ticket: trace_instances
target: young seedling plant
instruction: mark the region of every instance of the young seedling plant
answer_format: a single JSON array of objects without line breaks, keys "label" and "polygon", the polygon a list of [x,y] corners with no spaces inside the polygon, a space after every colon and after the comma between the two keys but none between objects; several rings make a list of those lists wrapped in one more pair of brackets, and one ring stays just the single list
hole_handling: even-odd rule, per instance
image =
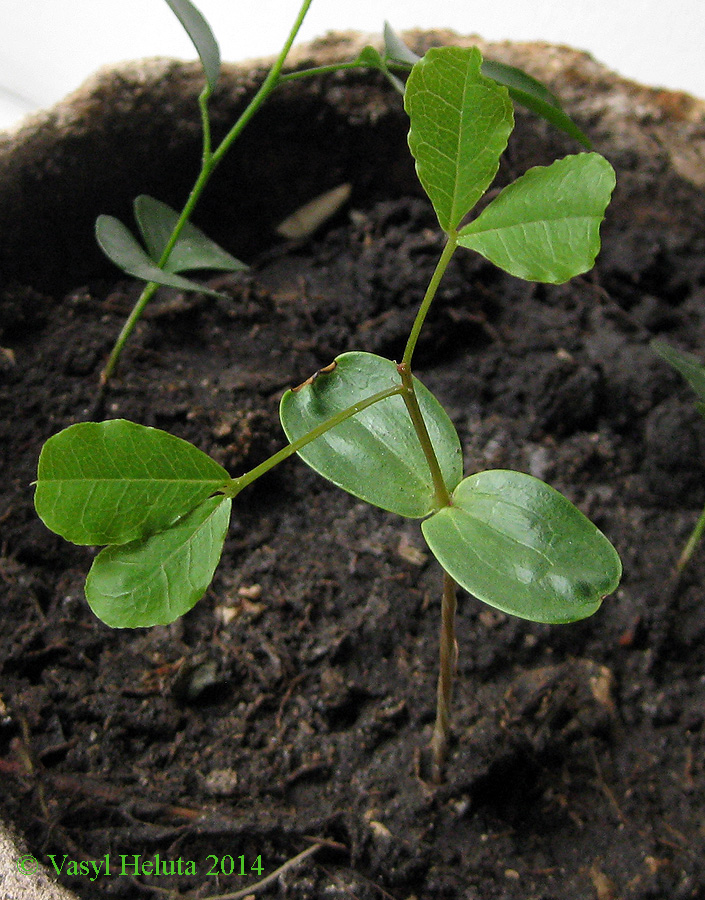
[{"label": "young seedling plant", "polygon": [[[705,366],[697,357],[679,350],[660,340],[653,340],[650,345],[660,356],[685,378],[697,396],[696,408],[705,417]],[[705,531],[705,509],[703,509],[684,547],[676,564],[676,573],[678,577],[690,561]]]},{"label": "young seedling plant", "polygon": [[[404,82],[395,72],[406,74],[419,58],[400,39],[387,23],[384,29],[385,46],[383,55],[373,46],[366,46],[355,60],[284,73],[283,68],[292,45],[313,0],[304,0],[283,47],[263,82],[245,109],[217,147],[212,146],[209,102],[217,86],[221,65],[219,47],[205,18],[189,0],[166,0],[193,42],[204,72],[205,84],[198,98],[202,133],[202,149],[200,169],[183,209],[178,213],[166,204],[146,195],[138,196],[134,203],[134,214],[144,245],[114,216],[100,215],[96,223],[96,238],[103,251],[123,272],[145,282],[145,286],[119,334],[100,377],[101,395],[115,372],[123,350],[145,308],[160,286],[209,294],[217,294],[180,273],[196,270],[239,271],[248,267],[215,243],[189,221],[202,193],[217,168],[244,129],[274,90],[286,82],[351,69],[373,69],[382,72],[400,94],[405,92]],[[513,99],[544,118],[589,148],[590,141],[562,109],[556,97],[539,82],[518,68],[486,59],[482,64],[483,74],[506,86]]]},{"label": "young seedling plant", "polygon": [[[294,453],[327,479],[362,500],[404,517],[420,520],[422,534],[443,570],[437,711],[431,746],[433,779],[440,782],[449,739],[451,689],[456,660],[456,585],[504,612],[539,623],[568,623],[590,616],[618,584],[622,572],[619,557],[607,538],[566,498],[544,482],[518,471],[490,470],[463,476],[461,439],[442,405],[411,372],[416,344],[445,271],[456,250],[478,252],[512,276],[556,285],[590,269],[599,249],[599,228],[615,182],[612,166],[597,153],[580,153],[530,170],[499,192],[475,218],[465,221],[493,181],[514,122],[509,89],[483,73],[483,60],[478,49],[434,48],[413,64],[403,93],[410,122],[409,145],[421,183],[435,211],[446,240],[399,362],[364,352],[345,352],[281,398],[280,419],[289,444],[253,469],[235,477],[195,446],[163,431],[122,420],[76,423],[46,441],[39,458],[35,506],[47,527],[75,544],[102,546],[87,575],[85,594],[92,611],[110,627],[131,628],[170,623],[190,610],[208,588],[222,552],[233,500],[250,484]],[[153,210],[164,211],[155,201],[140,202],[137,214],[149,247],[172,265],[138,275],[145,278],[181,268],[180,239],[149,236]],[[208,247],[206,236],[190,232],[197,248]],[[173,8],[190,9],[190,5],[167,0]]]}]

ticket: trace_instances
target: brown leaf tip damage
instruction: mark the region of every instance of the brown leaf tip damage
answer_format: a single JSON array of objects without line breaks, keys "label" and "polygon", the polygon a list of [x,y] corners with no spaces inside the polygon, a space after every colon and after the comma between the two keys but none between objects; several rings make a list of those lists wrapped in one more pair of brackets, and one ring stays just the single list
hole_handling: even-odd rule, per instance
[{"label": "brown leaf tip damage", "polygon": [[328,365],[318,370],[303,382],[297,386],[291,389],[294,393],[298,392],[307,386],[313,384],[320,375],[329,373],[335,370],[337,366],[337,360],[335,360]]}]

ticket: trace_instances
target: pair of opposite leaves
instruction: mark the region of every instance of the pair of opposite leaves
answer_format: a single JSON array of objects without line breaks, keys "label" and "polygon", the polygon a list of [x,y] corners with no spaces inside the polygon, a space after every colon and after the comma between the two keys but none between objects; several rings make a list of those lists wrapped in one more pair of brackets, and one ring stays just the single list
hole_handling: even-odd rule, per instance
[{"label": "pair of opposite leaves", "polygon": [[[437,510],[427,463],[401,397],[391,396],[336,426],[299,452],[309,465],[342,488],[368,502],[407,517],[424,518],[421,527],[429,547],[446,570],[468,591],[497,608],[535,621],[562,622],[583,618],[596,610],[604,596],[616,587],[620,572],[618,557],[606,538],[565,497],[534,477],[511,471],[487,471],[462,479],[462,452],[457,432],[440,404],[420,382],[415,382],[417,396],[453,505]],[[42,519],[55,531],[77,544],[109,544],[95,559],[86,583],[86,596],[94,612],[108,624],[120,628],[169,623],[190,609],[206,591],[218,563],[229,522],[232,499],[219,492],[232,483],[226,471],[194,446],[162,431],[118,419],[100,423],[78,423],[48,441],[41,454],[35,504]],[[369,354],[356,352],[340,355],[335,369],[298,391],[288,391],[281,400],[281,421],[292,442],[359,400],[393,385],[398,376],[394,362]]]}]

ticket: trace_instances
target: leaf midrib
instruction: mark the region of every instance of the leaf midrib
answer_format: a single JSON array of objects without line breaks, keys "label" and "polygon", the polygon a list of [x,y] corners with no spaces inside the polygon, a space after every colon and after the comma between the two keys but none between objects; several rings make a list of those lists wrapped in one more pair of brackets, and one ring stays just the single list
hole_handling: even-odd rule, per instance
[{"label": "leaf midrib", "polygon": [[[458,235],[459,238],[468,237],[478,234],[485,234],[504,231],[509,229],[548,222],[575,222],[586,220],[601,219],[601,216],[594,214],[589,215],[551,216],[544,216],[533,218],[524,219],[524,220],[506,225],[479,228],[474,230],[469,230],[474,223],[470,223],[466,228],[461,230]],[[475,221],[480,221],[480,215],[478,217]]]}]

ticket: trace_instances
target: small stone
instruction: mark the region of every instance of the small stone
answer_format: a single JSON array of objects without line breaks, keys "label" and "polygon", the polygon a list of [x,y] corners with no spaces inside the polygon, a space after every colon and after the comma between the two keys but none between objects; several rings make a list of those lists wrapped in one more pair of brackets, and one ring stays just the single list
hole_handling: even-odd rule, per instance
[{"label": "small stone", "polygon": [[236,793],[238,782],[237,772],[231,769],[224,768],[213,770],[204,778],[204,789],[214,796],[225,797],[231,796]]}]

